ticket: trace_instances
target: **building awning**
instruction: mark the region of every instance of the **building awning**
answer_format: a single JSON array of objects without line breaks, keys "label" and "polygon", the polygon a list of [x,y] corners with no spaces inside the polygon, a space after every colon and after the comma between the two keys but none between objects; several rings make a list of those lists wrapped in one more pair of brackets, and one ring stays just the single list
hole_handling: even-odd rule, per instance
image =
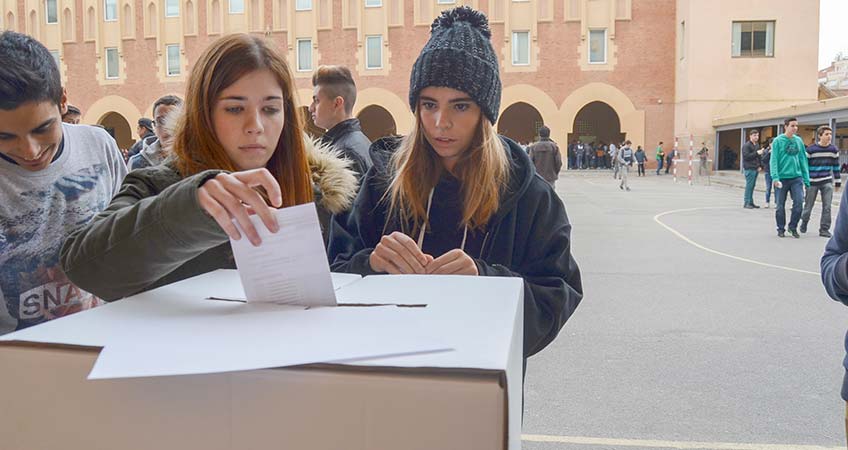
[{"label": "building awning", "polygon": [[713,120],[713,126],[716,131],[723,131],[744,128],[756,128],[779,125],[783,125],[783,120],[788,117],[796,117],[800,125],[809,124],[826,124],[832,119],[839,121],[848,121],[848,96],[834,98],[772,110],[729,117],[721,117]]}]

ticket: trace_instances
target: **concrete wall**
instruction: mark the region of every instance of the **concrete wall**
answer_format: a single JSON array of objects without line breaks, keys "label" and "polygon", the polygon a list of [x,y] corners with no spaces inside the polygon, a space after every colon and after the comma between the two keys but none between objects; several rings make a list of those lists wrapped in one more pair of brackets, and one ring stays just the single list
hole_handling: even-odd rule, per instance
[{"label": "concrete wall", "polygon": [[[817,100],[817,57],[819,21],[819,0],[805,1],[802,9],[795,0],[716,0],[707,2],[699,0],[677,0],[677,17],[675,25],[677,32],[676,52],[675,113],[675,135],[688,144],[688,136],[693,133],[696,144],[705,140],[710,148],[714,148],[715,133],[711,125],[713,119],[778,108]],[[732,25],[733,21],[775,21],[774,57],[732,57]],[[681,33],[681,22],[685,22],[685,32]]]}]

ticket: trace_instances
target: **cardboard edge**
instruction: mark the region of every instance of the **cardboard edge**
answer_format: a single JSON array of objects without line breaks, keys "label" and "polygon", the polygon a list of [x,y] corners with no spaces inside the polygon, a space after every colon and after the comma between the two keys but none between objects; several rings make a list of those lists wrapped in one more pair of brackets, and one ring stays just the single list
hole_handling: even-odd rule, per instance
[{"label": "cardboard edge", "polygon": [[62,350],[78,352],[100,352],[104,348],[100,346],[88,346],[69,344],[49,343],[43,342],[16,340],[11,341],[0,341],[0,347],[21,348],[47,349],[54,350]]}]

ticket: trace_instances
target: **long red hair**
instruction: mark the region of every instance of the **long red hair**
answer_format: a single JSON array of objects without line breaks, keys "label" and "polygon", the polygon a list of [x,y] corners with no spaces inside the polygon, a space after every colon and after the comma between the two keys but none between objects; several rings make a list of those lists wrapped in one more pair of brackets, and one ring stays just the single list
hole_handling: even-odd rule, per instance
[{"label": "long red hair", "polygon": [[192,69],[187,85],[184,113],[178,121],[174,135],[173,147],[177,168],[183,176],[190,176],[206,170],[215,169],[237,171],[215,133],[212,118],[212,112],[221,92],[245,75],[257,70],[267,69],[276,77],[282,90],[285,123],[276,148],[266,167],[278,182],[281,188],[284,207],[311,202],[314,198],[304,142],[304,123],[296,103],[293,76],[285,59],[263,39],[245,34],[231,34],[218,39],[206,49]]}]

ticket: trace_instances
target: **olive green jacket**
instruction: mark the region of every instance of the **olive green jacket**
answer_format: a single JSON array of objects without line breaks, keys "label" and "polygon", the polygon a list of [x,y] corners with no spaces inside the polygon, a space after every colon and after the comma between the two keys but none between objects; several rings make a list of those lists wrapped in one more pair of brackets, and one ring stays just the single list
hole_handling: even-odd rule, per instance
[{"label": "olive green jacket", "polygon": [[[198,188],[207,180],[223,171],[211,170],[184,178],[169,162],[161,165],[135,170],[127,175],[120,190],[108,207],[87,224],[70,235],[61,250],[61,264],[69,279],[77,286],[107,301],[111,301],[221,268],[236,268],[227,235],[200,206],[197,197]],[[341,158],[332,148],[317,144],[308,139],[307,150],[319,216],[325,231],[331,214],[344,212],[348,209],[357,190],[357,182],[349,161]]]}]

